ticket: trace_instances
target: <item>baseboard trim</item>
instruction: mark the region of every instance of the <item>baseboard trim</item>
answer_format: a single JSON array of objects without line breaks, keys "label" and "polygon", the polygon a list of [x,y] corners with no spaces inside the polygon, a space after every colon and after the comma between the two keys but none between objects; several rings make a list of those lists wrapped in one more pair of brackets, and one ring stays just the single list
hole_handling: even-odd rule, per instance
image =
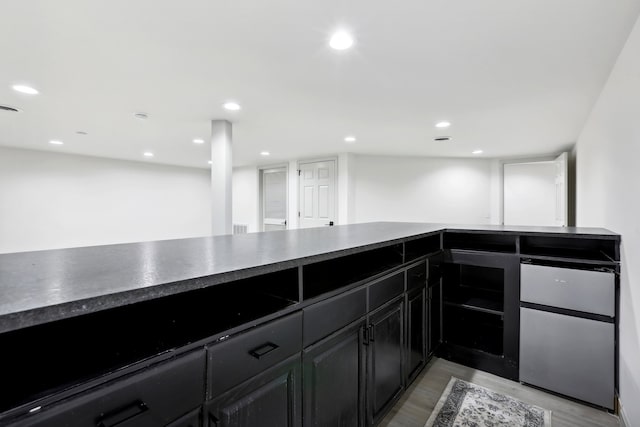
[{"label": "baseboard trim", "polygon": [[619,407],[619,413],[620,427],[632,427],[630,423],[627,421],[626,416],[624,410],[624,409],[621,404]]}]

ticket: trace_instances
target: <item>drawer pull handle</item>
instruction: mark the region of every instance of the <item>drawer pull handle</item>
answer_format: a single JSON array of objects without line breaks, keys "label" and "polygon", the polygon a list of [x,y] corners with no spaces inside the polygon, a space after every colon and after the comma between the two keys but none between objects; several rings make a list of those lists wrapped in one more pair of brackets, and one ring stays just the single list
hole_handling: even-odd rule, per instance
[{"label": "drawer pull handle", "polygon": [[558,283],[566,284],[567,282],[566,280],[560,279],[555,279],[555,282]]},{"label": "drawer pull handle", "polygon": [[138,400],[126,406],[100,417],[97,423],[97,427],[114,427],[120,424],[144,413],[148,410],[148,406],[142,401]]},{"label": "drawer pull handle", "polygon": [[279,346],[273,343],[269,342],[267,343],[262,345],[254,349],[249,351],[249,354],[257,359],[259,359],[270,353],[278,348],[279,348]]}]

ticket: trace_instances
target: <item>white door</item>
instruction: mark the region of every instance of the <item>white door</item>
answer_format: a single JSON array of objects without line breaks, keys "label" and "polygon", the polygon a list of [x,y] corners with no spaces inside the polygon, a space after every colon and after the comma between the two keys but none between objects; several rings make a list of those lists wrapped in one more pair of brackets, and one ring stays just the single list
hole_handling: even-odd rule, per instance
[{"label": "white door", "polygon": [[567,157],[565,153],[554,160],[550,161],[504,164],[504,225],[556,226],[567,226],[567,220]]},{"label": "white door", "polygon": [[262,171],[262,207],[263,231],[282,230],[287,229],[287,173],[286,168],[278,168],[276,169],[266,169]]},{"label": "white door", "polygon": [[333,225],[335,220],[336,206],[336,168],[335,161],[330,160],[328,161],[312,162],[299,164],[299,227],[302,228],[326,226]]}]

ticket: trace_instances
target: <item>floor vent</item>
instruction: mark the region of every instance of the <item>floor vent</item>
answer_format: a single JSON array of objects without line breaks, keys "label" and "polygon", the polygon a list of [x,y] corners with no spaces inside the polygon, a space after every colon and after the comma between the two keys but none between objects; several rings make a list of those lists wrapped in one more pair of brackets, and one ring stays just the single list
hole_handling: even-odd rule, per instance
[{"label": "floor vent", "polygon": [[233,224],[233,234],[246,234],[248,229],[248,225],[244,224]]}]

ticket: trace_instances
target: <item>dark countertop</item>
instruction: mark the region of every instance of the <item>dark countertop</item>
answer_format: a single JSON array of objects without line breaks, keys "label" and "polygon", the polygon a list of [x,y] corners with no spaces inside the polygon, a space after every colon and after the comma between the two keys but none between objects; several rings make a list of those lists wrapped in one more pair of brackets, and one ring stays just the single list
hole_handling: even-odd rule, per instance
[{"label": "dark countertop", "polygon": [[0,255],[0,333],[83,314],[120,306],[279,270],[370,249],[417,236],[445,231],[502,232],[524,234],[535,233],[619,239],[619,235],[604,229],[586,228],[477,226],[456,226],[441,224],[379,222],[318,228],[235,235],[135,243],[8,254]]}]

